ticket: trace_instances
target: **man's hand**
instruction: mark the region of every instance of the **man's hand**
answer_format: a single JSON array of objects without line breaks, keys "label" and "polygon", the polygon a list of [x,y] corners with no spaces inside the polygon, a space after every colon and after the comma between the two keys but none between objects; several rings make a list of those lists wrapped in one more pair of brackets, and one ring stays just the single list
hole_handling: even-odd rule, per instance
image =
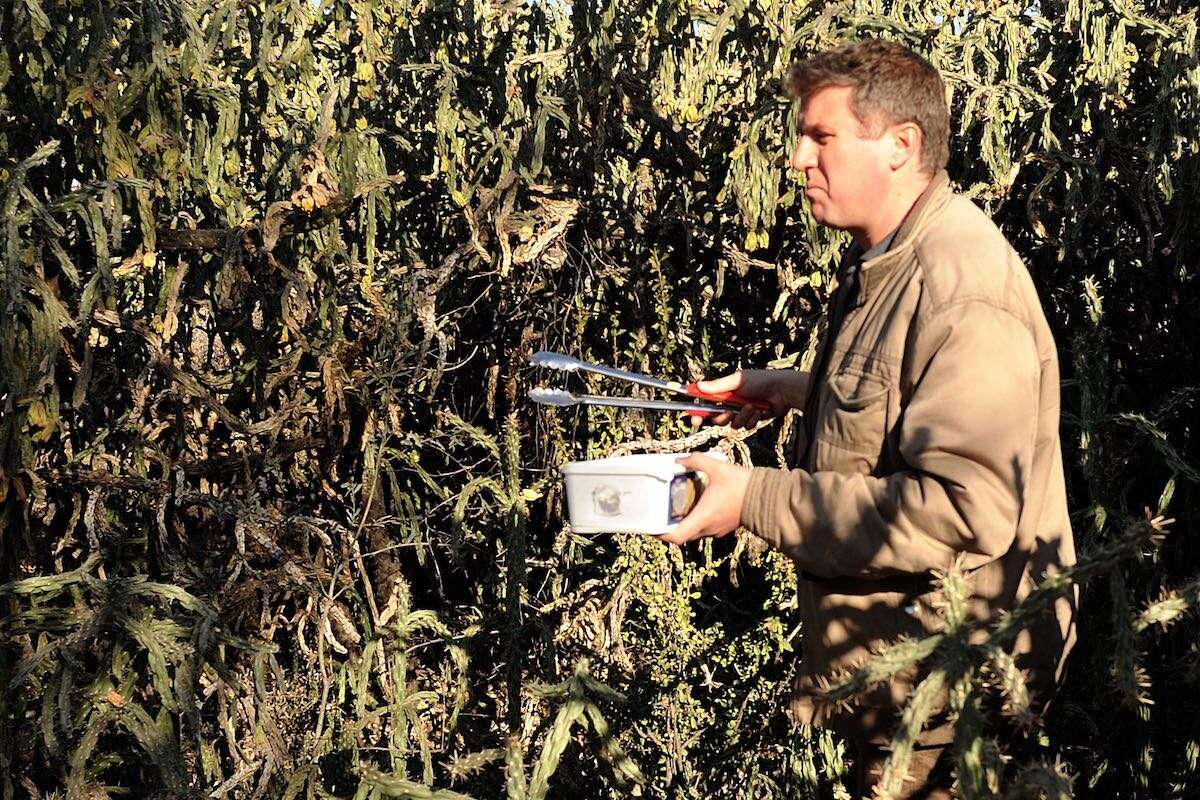
[{"label": "man's hand", "polygon": [[[765,401],[770,407],[770,411],[764,411],[747,405],[737,412],[717,415],[710,420],[717,425],[731,424],[734,429],[755,427],[759,421],[781,415],[791,408],[803,407],[809,380],[809,373],[790,369],[774,370],[741,370],[717,379],[698,382],[698,387],[703,391],[716,393],[732,391],[749,400]],[[700,425],[704,418],[699,416],[691,416],[691,422],[694,427]]]},{"label": "man's hand", "polygon": [[740,523],[740,514],[750,475],[750,469],[694,453],[677,461],[685,467],[702,473],[707,477],[707,485],[692,511],[677,526],[674,532],[661,536],[662,540],[679,545],[698,539],[713,536],[722,536],[737,528]]}]

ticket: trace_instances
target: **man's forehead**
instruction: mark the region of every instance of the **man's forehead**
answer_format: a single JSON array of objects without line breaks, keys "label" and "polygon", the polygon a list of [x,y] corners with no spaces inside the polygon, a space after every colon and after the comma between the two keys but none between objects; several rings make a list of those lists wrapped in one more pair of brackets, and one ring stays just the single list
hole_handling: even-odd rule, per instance
[{"label": "man's forehead", "polygon": [[797,126],[801,131],[819,128],[834,130],[861,129],[867,124],[853,111],[852,102],[855,87],[843,86],[828,86],[817,90],[802,98],[797,115]]},{"label": "man's forehead", "polygon": [[833,122],[837,120],[846,118],[855,119],[850,103],[854,87],[838,86],[828,86],[817,90],[802,98],[798,115],[798,120],[802,123],[807,120],[814,123],[821,121]]}]

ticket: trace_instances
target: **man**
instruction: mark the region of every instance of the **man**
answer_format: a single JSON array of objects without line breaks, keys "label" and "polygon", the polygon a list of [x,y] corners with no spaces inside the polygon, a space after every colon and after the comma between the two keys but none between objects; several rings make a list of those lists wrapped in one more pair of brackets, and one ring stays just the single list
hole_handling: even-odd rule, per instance
[{"label": "man", "polygon": [[[744,409],[731,422],[744,427],[791,408],[803,409],[803,431],[793,470],[739,467],[692,454],[682,463],[707,474],[710,483],[694,511],[665,539],[678,544],[744,527],[795,559],[805,655],[791,708],[799,720],[833,727],[857,742],[863,792],[875,786],[901,708],[918,676],[911,673],[870,694],[852,711],[834,711],[815,702],[815,678],[863,663],[873,649],[902,635],[920,638],[939,629],[932,573],[960,562],[968,573],[973,617],[987,621],[1020,602],[1043,577],[1074,563],[1059,440],[1059,379],[1055,347],[1028,272],[998,229],[973,203],[951,191],[947,174],[949,121],[942,79],[926,61],[897,44],[869,40],[823,53],[791,68],[789,90],[801,100],[801,137],[790,165],[805,175],[805,193],[815,220],[853,235],[829,309],[829,324],[812,372],[749,370],[700,384],[707,391],[732,391],[770,403],[770,413]],[[1065,600],[1021,636],[1013,651],[1041,700],[1048,700],[1074,639],[1073,602]],[[905,797],[949,797],[950,726],[943,718],[924,734],[913,757]]]}]

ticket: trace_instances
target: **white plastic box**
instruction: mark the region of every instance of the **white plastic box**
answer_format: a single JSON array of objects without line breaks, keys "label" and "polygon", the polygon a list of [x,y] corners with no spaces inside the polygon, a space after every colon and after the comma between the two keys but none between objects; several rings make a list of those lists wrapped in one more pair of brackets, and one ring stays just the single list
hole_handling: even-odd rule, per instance
[{"label": "white plastic box", "polygon": [[[571,528],[578,533],[637,533],[659,535],[671,532],[692,508],[703,490],[705,482],[700,473],[685,468],[676,462],[685,454],[665,453],[661,454],[640,454],[569,463],[563,467]],[[705,455],[725,462],[725,456],[718,451],[711,451]]]}]

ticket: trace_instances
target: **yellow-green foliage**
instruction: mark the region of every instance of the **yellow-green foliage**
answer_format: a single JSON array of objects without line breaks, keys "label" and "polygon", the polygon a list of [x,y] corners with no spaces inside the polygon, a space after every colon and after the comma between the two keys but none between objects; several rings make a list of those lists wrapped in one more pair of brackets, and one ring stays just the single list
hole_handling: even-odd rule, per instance
[{"label": "yellow-green foliage", "polygon": [[[795,142],[794,116],[778,85],[792,59],[859,35],[898,38],[930,57],[945,77],[955,119],[951,176],[996,218],[1029,265],[1058,338],[1066,375],[1064,437],[1081,566],[1035,591],[1028,607],[979,632],[946,603],[947,631],[929,640],[900,643],[830,690],[843,701],[921,659],[931,675],[919,701],[946,686],[959,721],[955,759],[963,795],[1188,797],[1200,787],[1196,633],[1196,442],[1200,85],[1195,11],[1183,2],[860,0],[448,2],[444,0],[126,0],[99,4],[21,0],[0,6],[0,748],[0,796],[322,797],[845,796],[852,773],[845,745],[829,734],[790,726],[783,711],[802,643],[791,564],[744,534],[679,551],[649,539],[571,534],[556,467],[569,460],[639,450],[678,451],[719,446],[739,463],[782,464],[794,416],[749,437],[690,431],[681,419],[603,409],[544,411],[528,404],[529,354],[543,348],[682,380],[747,367],[807,365],[843,236],[814,225],[796,177],[776,166]],[[1081,643],[1046,728],[1006,766],[983,730],[988,714],[1028,722],[1029,698],[1005,649],[1035,609],[1081,584]],[[886,777],[895,786],[928,703],[910,706]],[[571,378],[573,388],[621,391],[591,376]],[[1141,521],[1144,506],[1175,517],[1175,525]]]}]

